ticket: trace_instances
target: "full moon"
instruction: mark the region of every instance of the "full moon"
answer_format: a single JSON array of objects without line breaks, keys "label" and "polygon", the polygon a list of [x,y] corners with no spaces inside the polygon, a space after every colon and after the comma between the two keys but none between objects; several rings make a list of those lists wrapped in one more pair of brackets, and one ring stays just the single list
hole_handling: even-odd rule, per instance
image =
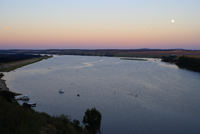
[{"label": "full moon", "polygon": [[175,22],[174,18],[173,20],[172,18],[171,23],[174,24]]}]

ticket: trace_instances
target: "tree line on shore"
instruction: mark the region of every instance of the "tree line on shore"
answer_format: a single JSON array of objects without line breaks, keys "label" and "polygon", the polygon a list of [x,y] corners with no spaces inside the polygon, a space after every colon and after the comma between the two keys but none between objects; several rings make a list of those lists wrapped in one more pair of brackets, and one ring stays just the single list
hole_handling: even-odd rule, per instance
[{"label": "tree line on shore", "polygon": [[180,68],[186,69],[197,72],[200,72],[200,58],[185,56],[179,56],[181,57],[175,56],[163,56],[162,59],[163,62],[167,62],[175,64]]}]

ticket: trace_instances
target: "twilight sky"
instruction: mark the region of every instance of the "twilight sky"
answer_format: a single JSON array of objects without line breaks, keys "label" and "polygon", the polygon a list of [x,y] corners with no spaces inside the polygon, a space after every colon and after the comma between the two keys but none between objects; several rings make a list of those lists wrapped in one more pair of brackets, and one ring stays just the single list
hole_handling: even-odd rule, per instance
[{"label": "twilight sky", "polygon": [[37,49],[44,48],[85,48],[89,49],[104,48],[175,48],[196,49],[200,49],[200,0],[0,0],[0,49],[21,48],[32,48]]}]

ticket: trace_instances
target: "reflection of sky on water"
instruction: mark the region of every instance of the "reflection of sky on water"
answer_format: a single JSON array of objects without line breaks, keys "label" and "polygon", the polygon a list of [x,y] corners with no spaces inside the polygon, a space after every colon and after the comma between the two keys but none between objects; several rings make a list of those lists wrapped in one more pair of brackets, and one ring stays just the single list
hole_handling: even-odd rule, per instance
[{"label": "reflection of sky on water", "polygon": [[[83,56],[56,56],[50,59],[20,68],[13,72],[7,73],[5,76],[8,86],[15,91],[29,95],[32,101],[37,103],[36,110],[47,112],[53,115],[66,114],[70,115],[72,118],[76,118],[81,120],[84,113],[87,108],[95,107],[101,111],[103,115],[102,128],[104,134],[114,133],[119,134],[125,133],[130,134],[134,133],[139,134],[144,133],[151,134],[166,134],[173,134],[182,133],[180,134],[196,133],[200,132],[199,126],[200,122],[199,116],[200,110],[200,93],[199,89],[200,85],[200,74],[172,67],[172,65],[160,62],[158,59],[148,59],[148,61],[120,60],[120,58]],[[65,93],[61,95],[58,92],[59,89],[63,89]],[[80,93],[80,97],[76,96]]]}]

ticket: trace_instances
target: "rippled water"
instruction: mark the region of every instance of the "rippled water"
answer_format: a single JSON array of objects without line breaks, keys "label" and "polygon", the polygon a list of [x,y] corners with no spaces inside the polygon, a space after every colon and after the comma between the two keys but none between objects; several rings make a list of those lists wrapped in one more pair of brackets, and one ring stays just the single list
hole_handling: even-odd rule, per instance
[{"label": "rippled water", "polygon": [[[159,60],[149,59],[146,61],[120,60],[120,58],[104,57],[72,56],[56,56],[53,58],[30,65],[24,67],[8,73],[4,77],[7,81],[8,87],[14,91],[29,95],[31,99],[31,102],[36,102],[37,104],[36,110],[49,113],[49,114],[54,115],[67,114],[73,119],[75,118],[81,120],[86,109],[89,108],[95,107],[101,112],[103,117],[102,124],[102,133],[105,134],[200,134],[200,74],[193,72],[179,69],[175,66],[160,62]],[[62,94],[58,93],[59,89],[63,89],[66,93]],[[80,93],[80,97],[76,96]]]}]

